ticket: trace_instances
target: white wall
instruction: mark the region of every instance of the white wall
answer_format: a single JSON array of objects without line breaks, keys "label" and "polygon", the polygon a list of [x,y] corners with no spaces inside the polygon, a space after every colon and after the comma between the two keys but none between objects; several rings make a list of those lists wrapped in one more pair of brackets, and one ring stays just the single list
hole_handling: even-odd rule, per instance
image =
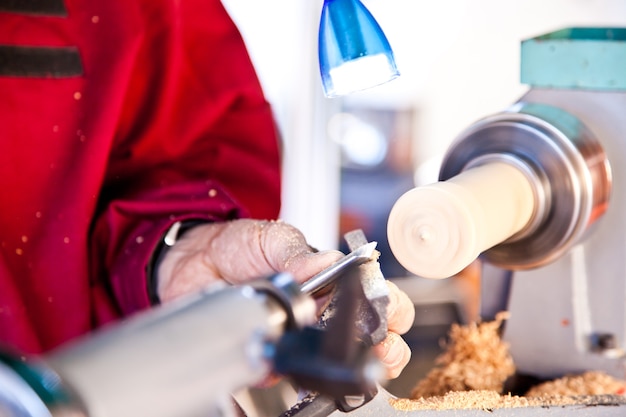
[{"label": "white wall", "polygon": [[[519,50],[521,40],[568,26],[626,26],[626,0],[386,0],[363,0],[385,31],[394,50],[402,76],[391,83],[349,98],[387,107],[414,107],[418,114],[415,129],[416,150],[415,159],[416,166],[445,152],[451,141],[466,127],[477,119],[501,110],[517,99],[526,89],[519,81]],[[316,37],[322,0],[223,0],[243,33],[269,99],[274,106],[285,141],[285,181],[282,217],[301,228],[313,244],[321,248],[332,247],[336,242],[338,199],[337,149],[324,134],[324,111],[338,102],[321,98],[321,89],[316,71]]]},{"label": "white wall", "polygon": [[339,199],[339,147],[326,136],[325,127],[328,114],[337,103],[323,98],[317,66],[317,34],[322,2],[307,0],[222,0],[239,27],[246,42],[268,99],[272,105],[283,137],[283,197],[281,218],[302,230],[310,244],[320,249],[328,249],[337,247]]}]

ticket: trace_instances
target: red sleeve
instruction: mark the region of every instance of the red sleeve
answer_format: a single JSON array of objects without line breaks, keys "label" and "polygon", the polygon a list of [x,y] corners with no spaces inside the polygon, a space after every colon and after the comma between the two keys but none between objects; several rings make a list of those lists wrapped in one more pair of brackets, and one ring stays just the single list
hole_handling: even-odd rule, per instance
[{"label": "red sleeve", "polygon": [[105,177],[105,188],[99,200],[97,218],[92,234],[92,263],[99,279],[107,281],[123,313],[127,314],[148,306],[145,271],[152,253],[162,235],[173,222],[188,218],[222,220],[240,217],[276,218],[280,205],[280,183],[278,139],[270,107],[266,101],[241,37],[219,0],[183,1],[142,1],[143,34],[132,63],[133,71],[124,96],[124,104]]}]

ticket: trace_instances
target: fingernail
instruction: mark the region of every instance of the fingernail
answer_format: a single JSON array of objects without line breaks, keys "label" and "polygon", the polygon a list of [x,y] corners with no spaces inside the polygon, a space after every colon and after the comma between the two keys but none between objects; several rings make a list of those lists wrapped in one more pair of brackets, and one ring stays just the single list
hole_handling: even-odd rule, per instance
[{"label": "fingernail", "polygon": [[398,344],[397,335],[390,333],[384,342],[387,347],[387,353],[382,361],[389,367],[393,367],[400,364],[403,359],[404,353],[402,347]]}]

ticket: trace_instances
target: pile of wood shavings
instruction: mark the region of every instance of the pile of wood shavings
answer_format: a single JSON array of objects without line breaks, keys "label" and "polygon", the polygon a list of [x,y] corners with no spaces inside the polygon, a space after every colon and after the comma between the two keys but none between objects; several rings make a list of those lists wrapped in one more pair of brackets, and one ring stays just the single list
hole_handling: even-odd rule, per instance
[{"label": "pile of wood shavings", "polygon": [[626,392],[626,381],[619,380],[602,372],[596,371],[590,371],[579,375],[569,375],[555,380],[542,383],[531,388],[524,396],[529,397],[564,396],[596,395],[604,395],[609,394],[624,395]]},{"label": "pile of wood shavings", "polygon": [[451,391],[489,390],[501,393],[507,378],[514,374],[515,366],[507,345],[499,336],[499,329],[503,321],[508,317],[508,313],[501,312],[497,315],[495,320],[490,322],[474,323],[464,326],[453,324],[449,333],[450,339],[445,351],[435,359],[436,367],[427,374],[413,389],[411,393],[411,398],[418,399],[423,397],[442,396]]},{"label": "pile of wood shavings", "polygon": [[426,398],[410,399],[394,399],[390,400],[390,404],[396,409],[404,411],[419,410],[469,409],[493,410],[499,408],[526,407],[530,405],[529,401],[523,397],[507,395],[509,396],[501,395],[496,391],[486,390],[476,390],[472,391],[467,391],[449,392],[444,395]]},{"label": "pile of wood shavings", "polygon": [[414,399],[390,399],[390,405],[397,410],[404,411],[429,410],[475,409],[489,411],[501,408],[534,407],[564,406],[571,405],[609,405],[626,404],[626,398],[621,395],[583,395],[579,396],[563,395],[549,395],[537,397],[531,397],[507,395],[502,395],[494,391],[482,390],[473,391],[449,392],[442,396]]},{"label": "pile of wood shavings", "polygon": [[578,375],[570,375],[535,386],[523,396],[502,395],[505,380],[515,372],[515,367],[506,345],[500,338],[499,329],[503,321],[508,317],[508,313],[499,313],[495,321],[465,326],[453,325],[450,332],[450,341],[445,352],[436,359],[437,366],[421,381],[416,385],[411,394],[412,399],[392,399],[389,404],[401,411],[421,410],[477,409],[490,410],[500,408],[562,406],[569,405],[626,404],[626,381],[620,380],[599,371],[591,371]]}]

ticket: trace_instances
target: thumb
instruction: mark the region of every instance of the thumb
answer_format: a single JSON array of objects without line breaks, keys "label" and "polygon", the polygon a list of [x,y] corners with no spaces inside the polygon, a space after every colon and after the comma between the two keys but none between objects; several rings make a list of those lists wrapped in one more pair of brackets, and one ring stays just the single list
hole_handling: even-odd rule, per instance
[{"label": "thumb", "polygon": [[340,259],[343,255],[340,251],[332,250],[317,252],[308,244],[302,232],[290,224],[274,220],[263,227],[260,239],[260,245],[268,263],[275,271],[290,272],[298,282],[302,282],[321,271],[328,266]]},{"label": "thumb", "polygon": [[295,280],[301,283],[305,281],[323,270],[327,267],[336,262],[344,256],[342,252],[335,250],[328,250],[326,251],[300,254],[289,260],[286,266],[286,271],[292,274]]}]

